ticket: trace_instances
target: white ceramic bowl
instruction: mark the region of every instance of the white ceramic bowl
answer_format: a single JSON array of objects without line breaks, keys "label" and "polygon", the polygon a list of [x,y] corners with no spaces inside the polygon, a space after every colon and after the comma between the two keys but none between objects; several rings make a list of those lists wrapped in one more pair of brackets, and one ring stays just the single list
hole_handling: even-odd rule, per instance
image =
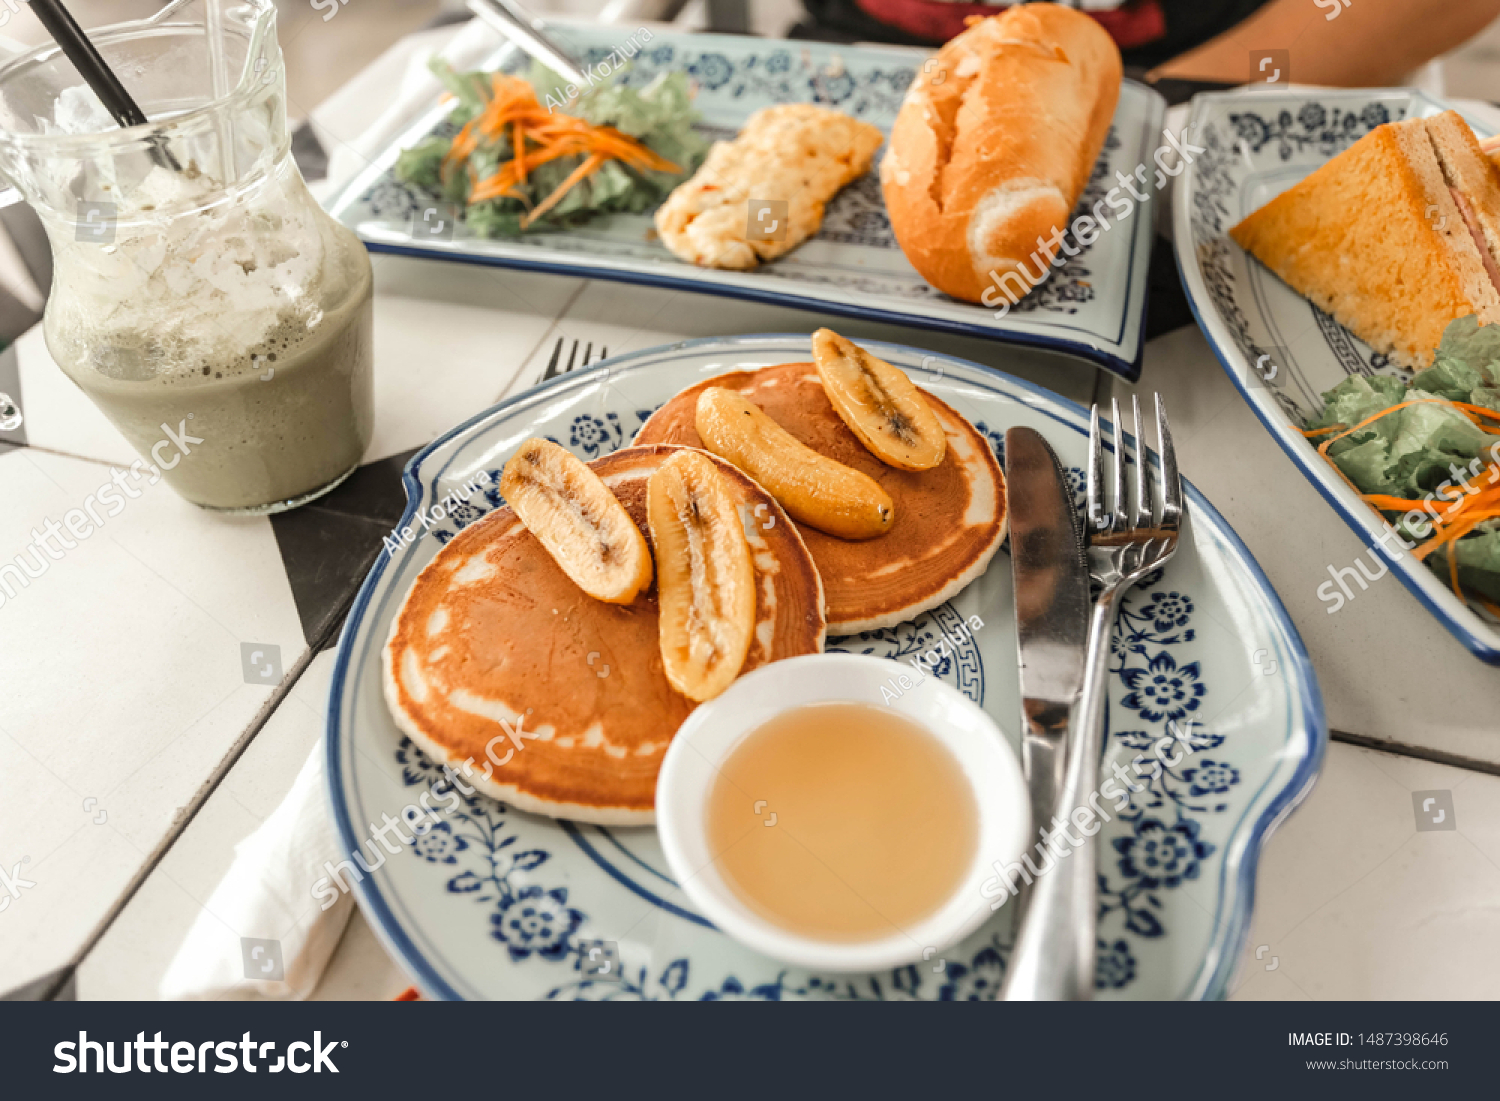
[{"label": "white ceramic bowl", "polygon": [[[978,927],[992,912],[979,891],[995,860],[1017,860],[1030,832],[1029,800],[1020,767],[1008,742],[990,717],[963,694],[930,676],[922,677],[909,665],[863,655],[819,654],[775,662],[738,679],[723,695],[697,708],[677,732],[665,757],[656,789],[657,828],[663,850],[679,884],[699,910],[722,931],[766,956],[811,969],[847,972],[880,970],[909,963],[945,950]],[[955,756],[972,786],[980,814],[975,859],[952,896],[930,916],[889,937],[852,943],[823,941],[789,932],[760,916],[739,899],[714,864],[706,833],[706,803],[720,765],[747,735],[777,715],[805,705],[841,701],[886,706],[929,731]]]}]

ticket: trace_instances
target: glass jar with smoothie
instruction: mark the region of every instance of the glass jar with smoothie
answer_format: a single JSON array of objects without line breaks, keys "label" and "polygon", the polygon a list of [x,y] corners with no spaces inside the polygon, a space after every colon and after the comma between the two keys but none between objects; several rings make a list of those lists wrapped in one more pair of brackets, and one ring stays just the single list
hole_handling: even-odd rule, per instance
[{"label": "glass jar with smoothie", "polygon": [[355,470],[372,435],[371,262],[357,237],[326,214],[309,192],[290,154],[284,79],[272,0],[178,0],[150,19],[92,31],[89,37],[152,122],[120,130],[57,46],[42,46],[0,68],[0,168],[41,216],[51,244],[55,270],[43,322],[47,347],[57,363],[180,495],[208,509],[267,513],[297,506],[330,490]]}]

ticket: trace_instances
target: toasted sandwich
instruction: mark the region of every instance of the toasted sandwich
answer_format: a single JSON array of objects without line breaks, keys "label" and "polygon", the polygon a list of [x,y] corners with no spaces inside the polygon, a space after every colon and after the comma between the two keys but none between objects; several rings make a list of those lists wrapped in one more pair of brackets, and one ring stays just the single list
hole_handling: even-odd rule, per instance
[{"label": "toasted sandwich", "polygon": [[1231,237],[1284,280],[1377,351],[1404,367],[1429,366],[1445,328],[1455,318],[1475,314],[1481,324],[1500,323],[1500,167],[1490,160],[1471,129],[1455,111],[1382,125],[1231,229]]}]

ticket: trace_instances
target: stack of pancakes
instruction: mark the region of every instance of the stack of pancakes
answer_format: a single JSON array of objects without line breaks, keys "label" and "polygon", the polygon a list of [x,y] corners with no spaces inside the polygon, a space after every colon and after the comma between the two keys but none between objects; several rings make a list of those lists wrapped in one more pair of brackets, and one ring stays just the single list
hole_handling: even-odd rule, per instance
[{"label": "stack of pancakes", "polygon": [[[507,506],[463,530],[422,570],[395,619],[384,656],[386,697],[398,726],[434,760],[459,768],[472,759],[465,781],[519,809],[598,824],[652,824],[656,776],[669,742],[695,704],[671,688],[662,669],[655,587],[625,606],[602,603],[581,592]],[[952,408],[925,394],[946,432],[947,454],[937,469],[917,473],[888,468],[866,450],[830,405],[812,363],[728,373],[679,393],[646,422],[631,447],[589,463],[649,539],[645,505],[647,478],[680,446],[702,447],[693,425],[697,395],[709,384],[740,390],[803,444],[875,478],[895,502],[892,530],[875,539],[852,543],[794,523],[756,481],[715,457],[740,506],[757,578],[756,628],[743,672],[782,658],[821,652],[826,632],[849,633],[896,625],[950,598],[983,571],[1005,535],[1004,479],[985,439]]]},{"label": "stack of pancakes", "polygon": [[850,542],[802,525],[800,531],[822,578],[827,601],[828,629],[839,636],[894,626],[955,596],[984,571],[1004,536],[1005,504],[1002,473],[986,439],[956,411],[929,393],[922,395],[943,426],[948,444],[944,461],[933,470],[914,472],[888,467],[871,453],[837,415],[812,362],[725,373],[682,391],[649,418],[633,442],[703,447],[694,425],[698,395],[709,386],[740,391],[803,445],[872,477],[892,498],[896,515],[890,531],[875,539]]}]

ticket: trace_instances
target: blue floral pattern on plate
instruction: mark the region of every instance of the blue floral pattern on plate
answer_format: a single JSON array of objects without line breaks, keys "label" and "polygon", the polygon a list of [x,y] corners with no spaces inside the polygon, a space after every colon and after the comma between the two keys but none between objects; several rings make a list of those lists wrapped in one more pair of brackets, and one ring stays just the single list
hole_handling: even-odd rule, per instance
[{"label": "blue floral pattern on plate", "polygon": [[[1151,195],[1089,245],[1065,235],[1065,253],[1047,280],[1007,312],[949,298],[923,280],[901,254],[885,211],[876,167],[832,198],[814,240],[753,273],[694,268],[678,263],[657,239],[648,215],[602,217],[564,232],[538,232],[508,241],[472,237],[461,224],[451,241],[414,236],[412,226],[437,198],[396,181],[392,171],[398,151],[431,134],[452,135],[447,108],[437,106],[371,162],[331,204],[333,214],[364,237],[371,248],[493,264],[515,264],[595,277],[716,293],[1057,348],[1132,379],[1138,376],[1152,220]],[[920,74],[910,53],[890,49],[657,32],[614,79],[640,88],[663,72],[685,71],[695,84],[706,137],[731,138],[754,111],[776,103],[807,102],[827,105],[889,132],[908,89]],[[1095,209],[1118,179],[1152,163],[1164,116],[1165,101],[1144,86],[1127,80],[1101,156],[1092,172],[1076,213]],[[571,25],[553,28],[587,62],[603,61],[625,36],[619,29]],[[522,65],[513,49],[486,60],[485,67]]]},{"label": "blue floral pattern on plate", "polygon": [[[1246,573],[1223,521],[1190,489],[1188,542],[1171,565],[1129,595],[1112,641],[1107,763],[1131,781],[1099,839],[1100,915],[1096,986],[1101,997],[1222,996],[1246,929],[1255,855],[1268,822],[1305,789],[1316,769],[1324,734],[1317,695],[1296,639],[1268,593]],[[430,994],[603,1000],[992,999],[1001,985],[1013,935],[1009,905],[968,939],[907,967],[860,976],[817,975],[758,958],[721,935],[688,908],[650,831],[562,824],[525,814],[477,794],[449,791],[456,805],[356,888],[370,916]],[[591,376],[565,376],[440,439],[407,468],[414,509],[509,457],[497,442],[544,434],[587,460],[620,447],[658,404],[702,372],[806,356],[805,338],[783,336],[695,342],[618,358],[608,396]],[[454,511],[439,538],[420,540],[378,563],[356,602],[340,650],[330,711],[329,776],[341,836],[351,853],[362,841],[363,823],[419,802],[444,776],[393,726],[380,695],[379,653],[401,593],[440,543],[475,518]],[[1007,558],[1002,553],[987,572],[951,602],[894,629],[829,640],[829,647],[913,660],[971,696],[1014,736],[1017,704]],[[975,422],[998,450],[1005,426],[1023,422],[1042,430],[1074,471],[1084,455],[1079,414],[1037,391],[960,361],[945,360],[932,388]],[[1275,654],[1287,676],[1255,679],[1256,708],[1241,707],[1250,644]],[[607,979],[586,965],[599,940],[618,942],[620,967]],[[910,371],[932,360],[914,349],[871,343],[873,352]],[[492,485],[470,499],[481,514],[502,505]],[[1240,624],[1233,638],[1216,621]],[[964,635],[976,615],[984,626]]]},{"label": "blue floral pattern on plate", "polygon": [[[1323,409],[1321,395],[1352,375],[1410,376],[1297,293],[1233,243],[1227,232],[1241,219],[1383,123],[1438,113],[1449,106],[1416,91],[1354,90],[1280,94],[1256,90],[1197,96],[1186,133],[1201,150],[1177,182],[1174,200],[1174,243],[1186,293],[1219,360],[1278,443],[1369,546],[1385,535],[1384,521],[1355,499],[1340,476],[1298,430]],[[1399,555],[1391,570],[1476,656],[1500,665],[1500,619],[1477,603],[1461,603],[1421,562]],[[1464,116],[1482,138],[1493,131],[1483,120]]]}]

